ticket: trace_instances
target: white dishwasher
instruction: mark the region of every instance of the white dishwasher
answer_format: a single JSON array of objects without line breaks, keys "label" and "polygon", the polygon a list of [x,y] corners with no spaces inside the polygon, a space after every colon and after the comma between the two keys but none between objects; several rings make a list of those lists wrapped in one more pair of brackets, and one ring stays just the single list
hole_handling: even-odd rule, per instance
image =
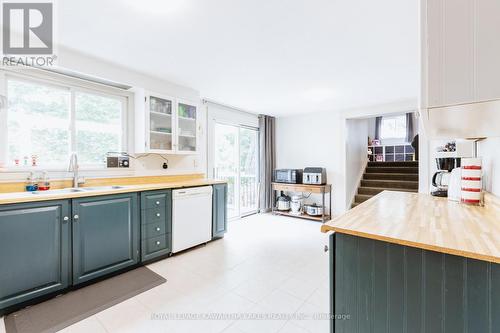
[{"label": "white dishwasher", "polygon": [[212,186],[198,187],[174,190],[173,191],[172,232],[172,252],[175,253],[212,240]]}]

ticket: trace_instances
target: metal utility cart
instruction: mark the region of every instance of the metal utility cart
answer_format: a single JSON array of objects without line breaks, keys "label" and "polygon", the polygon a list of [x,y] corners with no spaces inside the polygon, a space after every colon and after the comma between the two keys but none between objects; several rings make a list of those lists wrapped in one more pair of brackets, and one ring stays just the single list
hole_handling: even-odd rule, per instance
[{"label": "metal utility cart", "polygon": [[[272,182],[273,198],[273,202],[272,213],[277,215],[281,215],[323,222],[329,221],[331,218],[331,201],[332,203],[331,194],[331,184],[321,185],[295,184],[291,184],[281,183]],[[275,204],[277,196],[278,191],[293,192],[297,192],[317,194],[321,194],[322,200],[323,214],[320,216],[311,216],[304,213],[297,215],[291,213],[287,211],[278,211]],[[326,210],[326,198],[325,198],[328,193],[328,214],[325,214]]]}]

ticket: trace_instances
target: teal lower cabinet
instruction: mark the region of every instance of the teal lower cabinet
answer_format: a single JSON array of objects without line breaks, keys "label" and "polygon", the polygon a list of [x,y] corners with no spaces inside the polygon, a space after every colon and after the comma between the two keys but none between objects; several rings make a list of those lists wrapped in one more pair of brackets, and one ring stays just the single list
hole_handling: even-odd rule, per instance
[{"label": "teal lower cabinet", "polygon": [[171,253],[172,235],[172,190],[161,190],[157,191],[145,192],[141,193],[141,261],[144,262],[165,256]]},{"label": "teal lower cabinet", "polygon": [[0,311],[11,306],[28,301],[34,298],[59,291],[69,286],[71,269],[70,242],[71,238],[69,216],[70,218],[70,208],[69,201],[56,201],[0,206]]},{"label": "teal lower cabinet", "polygon": [[137,193],[83,198],[72,200],[72,207],[73,219],[72,223],[73,245],[73,284],[76,285],[125,268],[137,264],[139,260],[139,250],[140,228],[138,197]]},{"label": "teal lower cabinet", "polygon": [[213,213],[212,236],[214,238],[218,238],[223,237],[227,230],[227,184],[217,184],[213,186],[213,208],[212,215]]},{"label": "teal lower cabinet", "polygon": [[331,313],[336,314],[336,319],[331,321],[331,332],[343,333],[396,332],[451,332],[500,332],[500,265],[484,261],[477,260],[343,234],[335,233],[330,236],[331,300]]},{"label": "teal lower cabinet", "polygon": [[[155,191],[89,197],[67,200],[47,201],[8,205],[0,205],[0,315],[39,301],[45,295],[50,296],[98,278],[154,259],[158,259],[169,255],[172,249],[172,190],[159,190]],[[227,185],[214,185],[213,212],[213,237],[221,237],[227,231]]]}]

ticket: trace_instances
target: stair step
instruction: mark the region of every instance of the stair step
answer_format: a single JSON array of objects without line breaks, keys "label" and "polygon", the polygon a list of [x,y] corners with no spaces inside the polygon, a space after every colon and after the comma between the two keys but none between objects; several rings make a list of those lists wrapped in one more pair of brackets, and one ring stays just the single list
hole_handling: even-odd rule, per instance
[{"label": "stair step", "polygon": [[358,194],[356,195],[355,196],[355,203],[360,203],[364,202],[373,197],[373,195]]},{"label": "stair step", "polygon": [[419,191],[416,189],[410,189],[394,188],[390,188],[370,187],[359,187],[358,192],[358,194],[363,195],[375,195],[385,190],[391,191],[408,192],[412,192],[416,193]]},{"label": "stair step", "polygon": [[418,181],[413,181],[391,180],[368,180],[364,179],[362,180],[361,181],[361,186],[364,187],[372,187],[392,189],[418,189]]},{"label": "stair step", "polygon": [[363,179],[385,180],[399,180],[414,181],[418,181],[419,177],[418,178],[418,174],[398,173],[366,173],[363,175]]},{"label": "stair step", "polygon": [[400,173],[411,174],[418,174],[418,167],[379,167],[381,166],[374,167],[368,166],[370,167],[367,167],[365,172],[368,173],[397,173],[402,174]]},{"label": "stair step", "polygon": [[418,167],[418,161],[395,161],[393,162],[368,162],[368,167]]},{"label": "stair step", "polygon": [[351,204],[351,209],[359,205],[360,204],[355,202]]}]

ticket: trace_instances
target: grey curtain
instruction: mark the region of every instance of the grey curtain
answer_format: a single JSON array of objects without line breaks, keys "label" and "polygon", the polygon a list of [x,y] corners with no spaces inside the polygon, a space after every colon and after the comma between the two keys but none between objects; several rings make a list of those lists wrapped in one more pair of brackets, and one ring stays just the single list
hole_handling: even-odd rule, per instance
[{"label": "grey curtain", "polygon": [[414,121],[413,117],[413,113],[407,113],[406,116],[406,141],[407,143],[411,143],[413,140],[415,136]]},{"label": "grey curtain", "polygon": [[376,117],[375,122],[375,140],[380,140],[381,131],[382,117],[380,116],[378,117]]},{"label": "grey curtain", "polygon": [[269,212],[271,209],[273,204],[272,188],[271,186],[273,170],[275,169],[276,158],[275,137],[275,118],[270,116],[263,115],[259,115],[260,154],[260,167],[259,198],[259,208],[260,212]]}]

